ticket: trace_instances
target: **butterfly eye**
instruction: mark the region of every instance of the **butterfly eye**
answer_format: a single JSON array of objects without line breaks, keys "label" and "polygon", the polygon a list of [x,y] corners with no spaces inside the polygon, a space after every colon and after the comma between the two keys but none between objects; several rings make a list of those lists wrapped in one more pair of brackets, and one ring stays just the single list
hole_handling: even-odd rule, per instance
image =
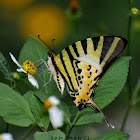
[{"label": "butterfly eye", "polygon": [[51,57],[52,56],[52,52],[50,50],[48,53],[48,57]]}]

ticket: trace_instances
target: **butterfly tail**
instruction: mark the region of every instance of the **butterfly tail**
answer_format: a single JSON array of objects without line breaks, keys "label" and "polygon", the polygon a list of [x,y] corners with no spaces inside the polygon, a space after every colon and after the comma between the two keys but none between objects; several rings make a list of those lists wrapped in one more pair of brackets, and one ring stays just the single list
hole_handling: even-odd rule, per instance
[{"label": "butterfly tail", "polygon": [[[90,99],[87,105],[88,106],[92,107],[93,109],[104,114],[97,105],[91,100],[93,99]],[[111,126],[113,129],[114,127],[111,123],[107,118],[105,115],[104,115],[104,119],[108,127]]]}]

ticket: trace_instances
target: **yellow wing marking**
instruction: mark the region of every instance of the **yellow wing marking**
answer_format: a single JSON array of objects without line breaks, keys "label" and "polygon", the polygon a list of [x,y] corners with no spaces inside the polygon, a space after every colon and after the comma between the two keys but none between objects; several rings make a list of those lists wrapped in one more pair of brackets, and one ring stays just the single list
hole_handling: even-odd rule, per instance
[{"label": "yellow wing marking", "polygon": [[75,59],[76,57],[77,59],[77,55],[76,55],[72,46],[71,44],[69,47],[70,51]]},{"label": "yellow wing marking", "polygon": [[[94,88],[93,86],[98,80],[98,78],[96,79],[97,76],[99,76],[99,70],[93,65],[87,62],[77,60],[75,60],[73,61],[75,69],[77,72],[79,68],[81,71],[81,73],[77,73],[77,77],[79,85],[79,87],[77,84],[77,87],[74,87],[78,90],[77,93],[73,93],[71,94],[76,94],[79,93],[80,98],[79,96],[78,101],[75,101],[76,103],[77,104],[79,100],[79,98],[83,100],[84,100],[87,95],[90,97],[91,93],[92,87]],[[78,61],[78,63],[76,62]]]},{"label": "yellow wing marking", "polygon": [[99,62],[102,50],[104,38],[105,37],[101,36],[99,42],[98,41],[98,46],[95,52],[94,57],[96,57],[96,61],[99,65]]},{"label": "yellow wing marking", "polygon": [[92,39],[91,38],[87,38],[87,54],[88,54],[92,53],[94,56],[95,51],[94,53],[94,48]]},{"label": "yellow wing marking", "polygon": [[[69,56],[65,50],[63,54],[63,50],[62,53],[61,53],[63,57],[62,59],[63,59],[64,64],[62,64],[62,62],[60,58],[60,54],[57,55],[59,55],[56,60],[56,64],[58,68],[65,78],[66,81],[71,90],[74,90],[75,88],[76,83],[76,79],[73,67],[70,59]],[[64,67],[65,64],[66,70]],[[67,69],[67,74],[66,72]]]},{"label": "yellow wing marking", "polygon": [[81,41],[79,41],[75,43],[77,48],[77,50],[80,55],[81,56],[85,55],[84,51],[82,47]]}]

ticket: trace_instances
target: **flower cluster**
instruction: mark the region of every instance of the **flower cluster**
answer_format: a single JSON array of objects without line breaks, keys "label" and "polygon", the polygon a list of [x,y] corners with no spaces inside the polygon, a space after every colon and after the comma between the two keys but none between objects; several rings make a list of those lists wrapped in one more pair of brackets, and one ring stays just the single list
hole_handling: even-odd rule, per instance
[{"label": "flower cluster", "polygon": [[23,63],[23,66],[19,64],[15,57],[14,57],[12,53],[9,52],[9,53],[11,57],[11,58],[15,64],[20,68],[16,70],[19,72],[22,72],[26,74],[27,74],[28,78],[28,79],[32,85],[38,89],[39,87],[37,80],[36,80],[32,75],[36,73],[37,68],[35,66],[31,61],[27,60]]}]

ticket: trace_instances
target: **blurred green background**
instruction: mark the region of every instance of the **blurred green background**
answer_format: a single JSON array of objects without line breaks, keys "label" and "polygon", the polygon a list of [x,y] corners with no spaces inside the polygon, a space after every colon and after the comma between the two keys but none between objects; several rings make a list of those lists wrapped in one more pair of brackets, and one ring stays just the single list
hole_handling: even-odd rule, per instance
[{"label": "blurred green background", "polygon": [[[114,0],[116,1],[108,0],[97,1],[95,0],[79,0],[79,4],[77,5],[78,10],[77,16],[68,14],[71,9],[71,2],[73,1],[67,0],[13,0],[0,0],[0,50],[7,59],[11,66],[14,72],[16,68],[10,59],[8,52],[11,52],[18,58],[21,49],[27,39],[29,35],[36,37],[40,34],[41,39],[53,49],[57,54],[64,48],[78,40],[84,39],[88,37],[92,37],[102,35],[110,35],[121,36],[127,38],[128,23],[129,11],[129,7],[128,0]],[[132,59],[131,62],[131,77],[132,89],[134,88],[137,81],[140,76],[140,67],[139,63],[140,55],[140,16],[133,18],[132,23],[131,46],[130,45]],[[103,111],[115,127],[115,130],[119,130],[123,119],[126,108],[126,101],[127,95],[124,88],[123,92],[107,107]],[[140,106],[136,105],[138,106],[131,111],[126,127],[126,131],[130,136],[130,140],[139,140],[140,136],[139,130],[140,128]],[[73,129],[72,134],[75,136],[90,136],[91,139],[105,132],[111,131],[111,127],[109,129],[103,121],[103,125],[96,124],[83,127],[77,127]],[[16,139],[20,139],[20,135],[22,135],[27,128],[20,128],[15,126],[11,126],[10,128]],[[0,133],[4,132],[6,126],[2,119],[0,121]],[[140,1],[136,0],[134,5],[140,10]],[[1,81],[4,81],[2,73],[0,73]],[[127,48],[126,48],[122,55],[126,55]],[[56,40],[52,43],[52,39]],[[31,136],[28,140],[33,138]],[[73,6],[76,6],[74,3]]]}]

